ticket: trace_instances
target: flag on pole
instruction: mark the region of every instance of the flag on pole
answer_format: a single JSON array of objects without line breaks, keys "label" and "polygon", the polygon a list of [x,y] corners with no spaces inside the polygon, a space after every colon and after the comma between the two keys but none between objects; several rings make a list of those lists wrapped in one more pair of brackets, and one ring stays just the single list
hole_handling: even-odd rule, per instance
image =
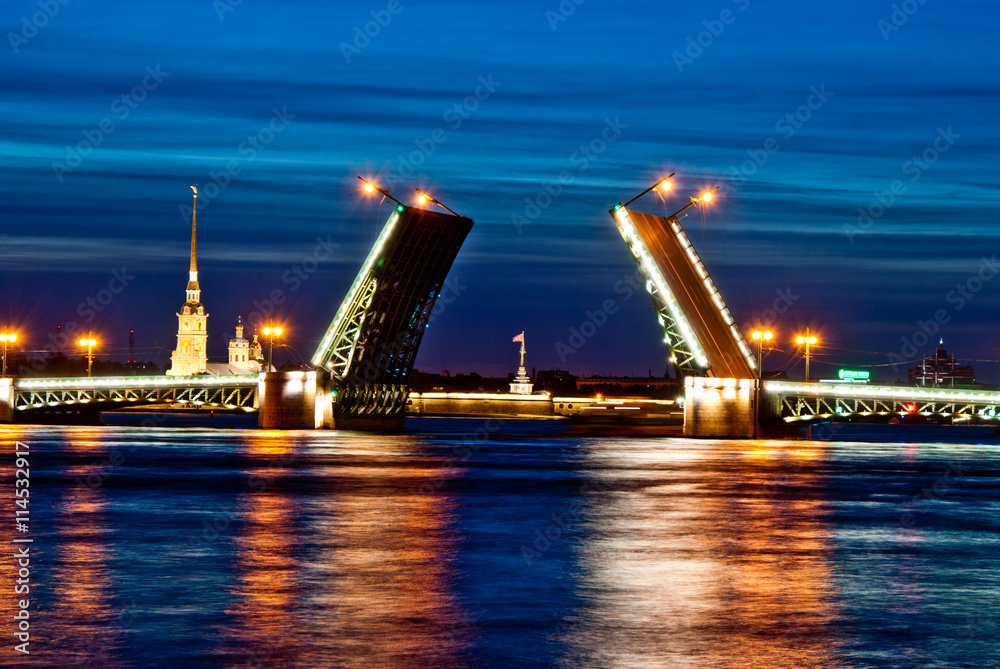
[{"label": "flag on pole", "polygon": [[512,341],[515,342],[524,342],[524,334],[523,332],[518,335],[514,337]]}]

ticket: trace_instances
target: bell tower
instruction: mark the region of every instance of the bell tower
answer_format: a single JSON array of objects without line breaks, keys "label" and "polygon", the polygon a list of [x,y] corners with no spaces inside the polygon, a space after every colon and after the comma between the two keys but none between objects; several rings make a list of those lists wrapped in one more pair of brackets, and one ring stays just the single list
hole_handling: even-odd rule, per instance
[{"label": "bell tower", "polygon": [[206,371],[207,363],[207,321],[208,315],[200,301],[200,286],[198,280],[196,253],[196,228],[197,186],[193,185],[194,208],[192,214],[192,227],[189,276],[186,291],[186,301],[177,315],[179,320],[177,347],[173,352],[171,358],[171,367],[167,374],[171,376],[185,376],[197,374]]}]

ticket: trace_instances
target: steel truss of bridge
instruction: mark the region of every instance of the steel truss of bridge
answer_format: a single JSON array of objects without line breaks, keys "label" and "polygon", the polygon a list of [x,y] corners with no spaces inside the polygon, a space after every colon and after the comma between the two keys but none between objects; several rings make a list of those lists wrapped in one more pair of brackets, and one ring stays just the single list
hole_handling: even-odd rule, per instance
[{"label": "steel truss of bridge", "polygon": [[70,406],[92,406],[103,411],[119,407],[165,404],[182,406],[242,409],[249,412],[257,409],[259,375],[238,375],[224,377],[202,376],[180,377],[120,377],[69,379],[20,379],[15,382],[14,395],[14,411],[42,410]]},{"label": "steel truss of bridge", "polygon": [[770,399],[772,411],[776,409],[780,418],[787,422],[826,420],[836,417],[883,415],[914,415],[1000,419],[1000,392],[978,390],[884,386],[872,386],[860,384],[831,384],[764,381],[765,400]]},{"label": "steel truss of bridge", "polygon": [[409,378],[423,334],[448,273],[473,224],[472,219],[399,204],[391,214],[312,358],[313,365],[330,371],[336,393],[334,409],[335,421],[345,424],[351,419],[403,418],[407,401]]},{"label": "steel truss of bridge", "polygon": [[654,306],[677,378],[685,376],[708,376],[720,378],[753,378],[757,376],[756,365],[752,351],[718,289],[676,215],[666,218],[628,209],[619,202],[609,212],[633,256]]}]

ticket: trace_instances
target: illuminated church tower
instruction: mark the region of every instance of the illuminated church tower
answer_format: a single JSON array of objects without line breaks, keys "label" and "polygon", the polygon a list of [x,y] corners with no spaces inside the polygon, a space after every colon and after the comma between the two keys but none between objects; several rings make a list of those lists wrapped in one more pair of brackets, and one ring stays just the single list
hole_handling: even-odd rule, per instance
[{"label": "illuminated church tower", "polygon": [[196,254],[196,224],[197,190],[196,186],[190,186],[194,192],[194,208],[192,216],[192,229],[189,276],[186,292],[186,301],[178,315],[179,325],[177,337],[177,347],[171,357],[171,367],[167,374],[173,376],[185,376],[205,372],[207,364],[207,321],[208,315],[200,301],[200,287],[198,281]]}]

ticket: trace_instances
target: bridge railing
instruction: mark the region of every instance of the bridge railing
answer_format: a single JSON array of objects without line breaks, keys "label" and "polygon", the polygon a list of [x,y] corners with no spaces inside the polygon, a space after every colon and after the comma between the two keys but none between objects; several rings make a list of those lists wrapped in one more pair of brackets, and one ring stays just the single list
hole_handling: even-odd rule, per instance
[{"label": "bridge railing", "polygon": [[904,415],[942,416],[993,419],[1000,419],[1000,392],[983,390],[930,388],[895,386],[874,386],[863,384],[835,384],[764,381],[765,402],[786,422],[833,418],[837,416]]},{"label": "bridge railing", "polygon": [[44,409],[70,405],[133,406],[156,404],[171,404],[254,410],[258,405],[259,375],[235,375],[237,376],[140,377],[67,378],[55,379],[18,379],[14,385],[14,410],[21,411]]}]

